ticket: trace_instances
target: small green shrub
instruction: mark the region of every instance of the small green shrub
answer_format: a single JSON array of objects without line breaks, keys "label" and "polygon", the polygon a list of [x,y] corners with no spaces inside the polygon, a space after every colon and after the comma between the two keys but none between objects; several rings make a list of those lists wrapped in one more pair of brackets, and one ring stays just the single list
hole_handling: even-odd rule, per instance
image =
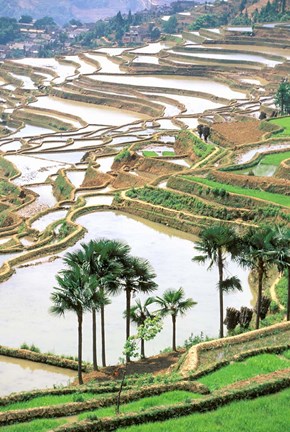
[{"label": "small green shrub", "polygon": [[73,396],[73,402],[84,402],[85,400],[84,396],[80,394],[76,394],[74,395]]}]

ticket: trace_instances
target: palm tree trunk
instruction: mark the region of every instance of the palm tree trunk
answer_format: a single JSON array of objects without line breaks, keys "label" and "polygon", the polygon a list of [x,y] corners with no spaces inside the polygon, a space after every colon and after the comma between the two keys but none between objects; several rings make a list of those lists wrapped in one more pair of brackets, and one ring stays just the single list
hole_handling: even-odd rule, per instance
[{"label": "palm tree trunk", "polygon": [[83,315],[82,311],[79,311],[77,317],[78,315],[78,380],[80,385],[83,384],[82,373],[82,327]]},{"label": "palm tree trunk", "polygon": [[145,359],[145,342],[143,338],[141,338],[141,359]]},{"label": "palm tree trunk", "polygon": [[172,315],[172,324],[173,328],[172,337],[172,349],[173,351],[177,351],[176,346],[176,315]]},{"label": "palm tree trunk", "polygon": [[[127,341],[130,336],[130,316],[131,298],[131,292],[127,287],[126,292],[126,339]],[[130,358],[129,354],[126,354],[126,361],[127,363],[130,362]]]},{"label": "palm tree trunk", "polygon": [[260,318],[261,304],[262,295],[263,281],[263,264],[260,260],[258,270],[258,292],[257,305],[257,309],[256,314],[257,312],[256,319],[256,329],[259,329]]},{"label": "palm tree trunk", "polygon": [[106,367],[106,350],[105,331],[105,320],[104,307],[102,304],[100,312],[101,318],[101,336],[102,354],[102,366],[105,367]]},{"label": "palm tree trunk", "polygon": [[281,3],[281,13],[284,14],[285,13],[286,5],[286,0],[282,0]]},{"label": "palm tree trunk", "polygon": [[219,337],[222,338],[224,337],[223,327],[224,323],[223,312],[223,289],[222,285],[223,281],[223,264],[222,255],[222,251],[219,247],[218,252],[218,261],[219,281],[219,296],[220,316],[220,322]]},{"label": "palm tree trunk", "polygon": [[97,343],[96,324],[96,311],[94,307],[92,310],[92,329],[93,347],[92,345],[93,353],[93,368],[95,371],[98,370],[97,359]]},{"label": "palm tree trunk", "polygon": [[[141,350],[140,355],[141,353],[141,359],[145,359],[146,358],[145,355],[145,341],[142,337],[140,340],[141,344]],[[145,323],[146,317],[144,313],[142,311],[141,313],[141,323],[139,324],[143,325]]]},{"label": "palm tree trunk", "polygon": [[290,321],[290,265],[288,268],[288,291],[287,308],[287,315],[286,317],[287,321]]}]

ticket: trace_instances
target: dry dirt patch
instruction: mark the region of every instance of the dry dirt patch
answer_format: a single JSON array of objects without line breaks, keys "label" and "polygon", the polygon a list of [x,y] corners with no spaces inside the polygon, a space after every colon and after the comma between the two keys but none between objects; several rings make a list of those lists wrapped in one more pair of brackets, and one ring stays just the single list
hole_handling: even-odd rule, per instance
[{"label": "dry dirt patch", "polygon": [[265,132],[259,129],[260,121],[256,120],[251,120],[243,122],[231,122],[215,123],[212,127],[212,131],[218,136],[221,141],[221,145],[225,140],[225,145],[230,146],[240,145],[257,142],[261,140]]},{"label": "dry dirt patch", "polygon": [[[184,352],[184,349],[177,352],[163,353],[155,356],[149,357],[143,360],[135,361],[130,362],[127,366],[127,375],[131,375],[149,373],[153,375],[162,374],[166,373],[170,367],[177,363],[179,358]],[[110,366],[102,368],[98,371],[88,373],[83,376],[85,384],[92,381],[111,381],[122,378],[122,371],[124,367],[123,365],[118,365],[116,366]]]}]

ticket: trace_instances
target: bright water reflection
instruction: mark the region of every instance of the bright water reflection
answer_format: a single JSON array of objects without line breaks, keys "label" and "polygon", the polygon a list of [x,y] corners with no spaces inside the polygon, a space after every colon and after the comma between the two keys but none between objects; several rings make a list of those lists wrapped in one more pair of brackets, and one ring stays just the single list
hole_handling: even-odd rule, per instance
[{"label": "bright water reflection", "polygon": [[66,385],[76,376],[76,372],[43,364],[40,364],[24,360],[11,358],[0,356],[0,396],[8,395],[13,392],[26,391],[49,387],[53,387],[53,385]]},{"label": "bright water reflection", "polygon": [[242,99],[246,98],[246,94],[232,90],[227,85],[205,78],[201,78],[180,76],[160,75],[156,76],[142,75],[127,76],[123,75],[117,78],[111,75],[102,75],[100,76],[93,76],[90,78],[106,82],[117,82],[121,84],[126,84],[132,86],[138,86],[161,87],[171,89],[179,89],[209,93],[213,95],[231,99],[237,98]]},{"label": "bright water reflection", "polygon": [[128,123],[141,118],[145,118],[146,116],[128,111],[106,106],[103,106],[70,100],[66,100],[52,96],[45,96],[40,98],[35,102],[30,105],[41,108],[47,108],[73,115],[79,116],[87,122],[92,124],[101,123],[104,125],[120,125]]},{"label": "bright water reflection", "polygon": [[[124,240],[132,247],[132,254],[148,259],[156,272],[159,288],[156,294],[160,294],[168,287],[176,288],[183,287],[187,295],[199,303],[183,318],[177,322],[178,344],[182,343],[191,333],[198,334],[202,331],[211,336],[217,335],[219,318],[218,313],[218,293],[216,289],[217,273],[214,269],[210,272],[191,261],[194,254],[193,245],[193,237],[160,225],[111,212],[97,212],[80,217],[77,221],[89,231],[81,241],[85,242],[100,237]],[[57,318],[47,313],[51,303],[49,299],[52,287],[56,285],[55,274],[64,267],[61,259],[28,268],[18,268],[15,274],[7,281],[1,284],[0,295],[0,325],[6,332],[1,332],[0,343],[5,345],[18,346],[24,341],[38,345],[44,351],[53,351],[57,353],[76,354],[77,322],[75,315],[68,312],[65,319]],[[125,299],[123,294],[112,299],[112,304],[108,306],[106,314],[107,320],[107,341],[109,363],[116,362],[121,354],[124,341],[125,324],[122,315],[125,305]],[[243,305],[249,306],[252,296],[248,286],[248,273],[229,262],[228,269],[229,274],[240,276],[244,289],[243,293],[229,294],[225,296],[225,307],[230,306],[239,307]],[[147,347],[148,355],[157,353],[171,342],[171,321],[166,319],[164,329],[157,339]],[[91,325],[90,316],[86,316],[84,322],[84,359],[91,359]],[[67,250],[72,251],[79,247],[79,243]]]}]

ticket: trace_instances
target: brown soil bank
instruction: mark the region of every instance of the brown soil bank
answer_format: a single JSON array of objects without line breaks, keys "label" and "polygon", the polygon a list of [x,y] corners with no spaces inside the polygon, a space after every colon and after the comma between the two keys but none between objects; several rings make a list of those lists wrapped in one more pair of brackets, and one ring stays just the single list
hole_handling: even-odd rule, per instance
[{"label": "brown soil bank", "polygon": [[[134,362],[130,362],[127,366],[127,375],[141,374],[148,373],[155,375],[160,373],[161,374],[168,372],[168,368],[176,364],[179,358],[184,352],[184,350],[181,351],[166,353],[154,356],[141,360]],[[117,365],[115,366],[110,366],[103,368],[99,371],[95,371],[84,374],[84,383],[92,381],[100,381],[113,380],[120,379],[121,373],[125,365]]]},{"label": "brown soil bank", "polygon": [[119,188],[121,189],[126,188],[141,187],[148,183],[147,179],[141,176],[128,173],[124,172],[120,172],[117,176],[111,185],[115,188]]},{"label": "brown soil bank", "polygon": [[284,179],[289,180],[290,180],[290,159],[288,159],[286,160],[281,162],[281,163],[278,169],[275,174],[275,177]]},{"label": "brown soil bank", "polygon": [[230,122],[216,123],[212,125],[213,140],[223,145],[231,147],[238,145],[246,144],[260,141],[265,133],[266,132],[260,129],[260,121],[256,120],[249,120],[251,121],[239,122]]}]

